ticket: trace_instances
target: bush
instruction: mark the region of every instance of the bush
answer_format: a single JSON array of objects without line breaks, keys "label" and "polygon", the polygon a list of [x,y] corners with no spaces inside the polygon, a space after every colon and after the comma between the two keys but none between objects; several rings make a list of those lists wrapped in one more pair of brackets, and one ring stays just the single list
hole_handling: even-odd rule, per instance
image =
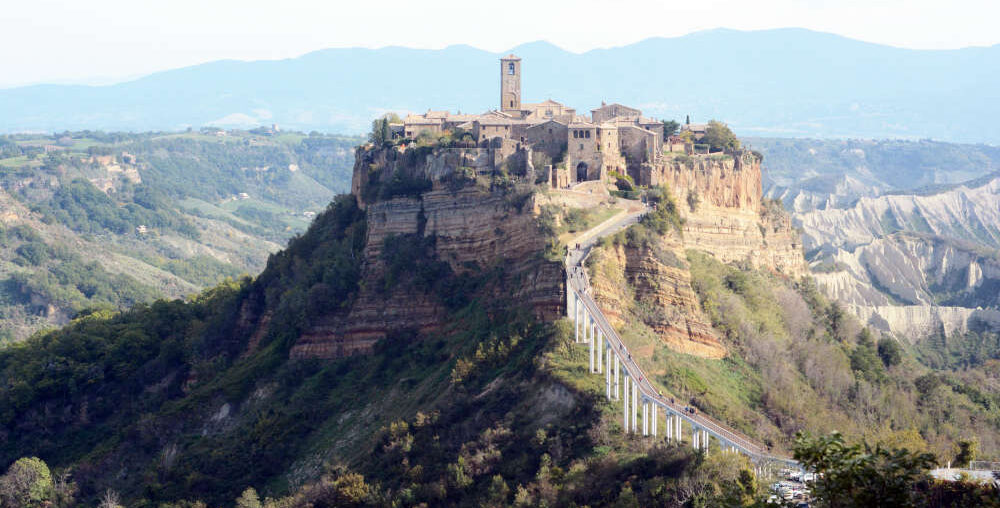
[{"label": "bush", "polygon": [[724,123],[712,119],[708,124],[702,141],[710,146],[711,151],[734,150],[740,148],[740,143],[738,139],[728,126]]},{"label": "bush", "polygon": [[818,474],[812,490],[817,506],[824,507],[857,506],[884,506],[905,507],[919,505],[918,486],[930,480],[928,471],[935,463],[934,455],[926,453],[916,453],[905,449],[892,449],[864,444],[847,445],[839,433],[835,432],[829,435],[814,438],[800,433],[795,439],[794,458],[809,470]]},{"label": "bush", "polygon": [[53,480],[49,469],[45,462],[36,457],[18,459],[0,479],[0,506],[27,508],[49,506],[55,493]]},{"label": "bush", "polygon": [[902,350],[898,343],[893,338],[884,338],[878,342],[878,355],[886,367],[891,367],[899,364],[902,360]]}]

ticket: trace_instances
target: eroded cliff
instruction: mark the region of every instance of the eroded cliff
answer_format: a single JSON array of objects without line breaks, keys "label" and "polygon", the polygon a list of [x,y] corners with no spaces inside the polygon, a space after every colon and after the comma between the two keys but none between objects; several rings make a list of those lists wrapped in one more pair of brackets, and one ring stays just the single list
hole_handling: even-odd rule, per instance
[{"label": "eroded cliff", "polygon": [[868,324],[908,340],[918,340],[932,332],[962,332],[996,320],[979,318],[992,315],[976,309],[996,309],[1000,304],[997,294],[1000,283],[1000,263],[996,249],[1000,244],[1000,214],[996,205],[1000,188],[1000,179],[994,178],[975,186],[962,186],[929,195],[895,195],[861,199],[848,209],[817,210],[797,216],[804,230],[804,241],[809,251],[817,282],[829,296],[843,302]]},{"label": "eroded cliff", "polygon": [[789,216],[778,203],[762,199],[761,180],[761,160],[750,152],[734,156],[718,155],[694,157],[682,156],[647,167],[645,177],[651,185],[666,184],[670,189],[684,219],[683,240],[685,247],[708,252],[724,262],[747,262],[755,268],[773,271],[796,278],[806,274],[808,270],[803,255],[798,231],[793,227]]},{"label": "eroded cliff", "polygon": [[419,335],[443,328],[449,305],[461,305],[462,292],[471,291],[517,302],[543,320],[555,319],[564,313],[565,289],[563,264],[545,259],[547,237],[539,226],[533,186],[485,174],[485,165],[476,164],[481,157],[474,149],[375,149],[359,147],[354,173],[353,194],[366,213],[367,231],[360,289],[348,308],[324,317],[301,337],[291,351],[291,356],[332,358],[371,351],[375,343],[393,331],[411,331]]},{"label": "eroded cliff", "polygon": [[726,349],[702,312],[699,302],[692,288],[688,264],[685,260],[682,243],[675,233],[658,238],[653,245],[638,245],[615,242],[595,250],[588,261],[588,265],[595,300],[615,327],[627,326],[630,320],[637,319],[650,328],[673,350],[706,358],[721,358],[726,355]]}]

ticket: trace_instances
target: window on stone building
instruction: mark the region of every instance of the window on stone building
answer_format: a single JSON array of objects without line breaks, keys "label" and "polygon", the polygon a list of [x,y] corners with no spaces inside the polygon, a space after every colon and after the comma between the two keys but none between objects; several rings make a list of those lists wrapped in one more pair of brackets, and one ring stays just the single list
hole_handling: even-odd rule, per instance
[{"label": "window on stone building", "polygon": [[590,136],[590,131],[585,131],[585,138],[589,138],[588,139],[592,136]]},{"label": "window on stone building", "polygon": [[508,74],[510,75],[514,75],[515,73],[515,65],[513,62],[509,62],[511,63],[508,63]]},{"label": "window on stone building", "polygon": [[579,150],[583,150],[584,146],[581,142],[579,145]]}]

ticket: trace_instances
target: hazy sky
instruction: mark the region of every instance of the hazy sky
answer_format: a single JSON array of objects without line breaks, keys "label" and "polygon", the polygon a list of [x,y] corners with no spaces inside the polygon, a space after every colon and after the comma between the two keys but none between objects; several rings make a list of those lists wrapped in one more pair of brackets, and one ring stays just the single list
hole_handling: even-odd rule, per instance
[{"label": "hazy sky", "polygon": [[314,50],[331,47],[399,45],[434,49],[453,44],[466,44],[498,52],[524,42],[544,39],[572,51],[622,45],[655,36],[677,36],[700,30],[721,27],[747,30],[784,27],[802,27],[900,47],[945,49],[1000,44],[995,20],[1000,19],[1000,0],[648,0],[504,1],[510,8],[501,10],[488,1],[381,0],[329,1],[284,0],[13,0],[0,9],[0,88],[39,82],[104,83],[162,70],[227,58],[247,60],[289,58]]}]

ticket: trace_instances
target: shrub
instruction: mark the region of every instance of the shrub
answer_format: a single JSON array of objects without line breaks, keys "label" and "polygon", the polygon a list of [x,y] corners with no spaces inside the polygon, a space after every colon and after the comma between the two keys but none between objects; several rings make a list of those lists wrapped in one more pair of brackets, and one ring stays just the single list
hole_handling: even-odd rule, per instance
[{"label": "shrub", "polygon": [[49,469],[45,462],[36,457],[26,457],[16,461],[0,479],[0,506],[5,506],[29,508],[46,506],[50,506],[54,491],[54,483]]},{"label": "shrub", "polygon": [[898,343],[893,338],[884,338],[878,342],[878,355],[886,367],[891,367],[899,364],[902,360],[902,350]]},{"label": "shrub", "polygon": [[814,438],[800,433],[795,439],[794,458],[807,468],[818,474],[812,492],[819,507],[857,506],[914,506],[918,504],[918,485],[929,481],[928,471],[935,463],[934,455],[926,453],[917,453],[904,449],[885,448],[880,445],[873,447],[866,443],[847,445],[840,433],[834,432],[829,435]]}]

